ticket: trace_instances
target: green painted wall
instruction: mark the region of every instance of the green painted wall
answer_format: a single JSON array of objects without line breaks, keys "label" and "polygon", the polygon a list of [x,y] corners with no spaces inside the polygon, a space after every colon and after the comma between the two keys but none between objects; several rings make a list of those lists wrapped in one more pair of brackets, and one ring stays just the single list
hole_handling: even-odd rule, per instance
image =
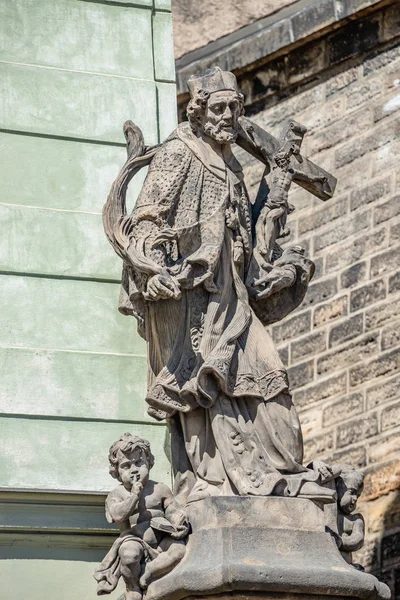
[{"label": "green painted wall", "polygon": [[[154,476],[167,482],[171,479],[165,426],[153,423],[145,413],[146,345],[137,335],[135,321],[117,313],[121,264],[102,232],[101,211],[111,183],[126,157],[122,125],[129,118],[139,124],[149,145],[165,138],[176,125],[176,99],[170,4],[169,0],[0,0],[0,221],[2,236],[0,247],[0,278],[2,306],[0,313],[0,425],[1,429],[0,500],[0,575],[10,582],[0,590],[2,598],[40,600],[50,592],[62,599],[95,599],[95,586],[90,575],[115,535],[103,518],[104,493],[113,486],[107,467],[107,448],[124,430],[138,433],[152,440],[156,461]],[[133,183],[129,199],[132,206],[145,173]]]}]

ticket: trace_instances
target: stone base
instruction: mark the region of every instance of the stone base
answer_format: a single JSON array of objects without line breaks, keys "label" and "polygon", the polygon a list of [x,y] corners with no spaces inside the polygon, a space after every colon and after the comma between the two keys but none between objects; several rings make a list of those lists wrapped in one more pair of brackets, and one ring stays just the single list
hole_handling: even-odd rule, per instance
[{"label": "stone base", "polygon": [[293,598],[319,600],[320,597],[341,600],[345,598],[390,599],[390,589],[371,575],[358,571],[343,559],[329,530],[336,520],[333,512],[337,509],[334,504],[324,506],[307,499],[275,497],[236,496],[232,497],[212,497],[188,505],[189,518],[192,528],[185,556],[179,565],[169,574],[149,586],[145,600],[178,600],[203,597],[225,600],[235,598],[241,600],[251,598],[288,600]]},{"label": "stone base", "polygon": [[191,596],[186,599],[189,600],[329,600],[329,598],[334,598],[334,600],[351,600],[356,597],[342,596],[316,595],[289,593],[276,593],[272,592],[270,593],[248,593],[250,594],[239,593],[223,594],[204,596]]}]

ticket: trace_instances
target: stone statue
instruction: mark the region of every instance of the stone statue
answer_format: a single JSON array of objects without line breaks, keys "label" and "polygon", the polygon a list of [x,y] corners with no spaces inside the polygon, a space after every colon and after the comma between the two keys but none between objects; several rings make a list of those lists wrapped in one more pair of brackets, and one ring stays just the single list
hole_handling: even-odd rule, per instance
[{"label": "stone statue", "polygon": [[[139,333],[148,343],[148,413],[157,420],[166,420],[170,431],[174,477],[174,505],[187,513],[192,531],[184,558],[170,573],[150,583],[145,597],[151,600],[180,600],[189,596],[260,591],[311,593],[341,597],[388,598],[386,586],[344,561],[334,540],[341,540],[343,552],[349,552],[360,526],[343,514],[347,501],[342,498],[338,516],[336,480],[342,471],[316,460],[310,466],[303,466],[303,442],[299,419],[291,398],[286,370],[265,327],[283,318],[302,303],[315,267],[299,246],[282,250],[278,241],[287,234],[286,216],[295,209],[288,203],[288,192],[293,181],[325,201],[333,195],[336,179],[300,154],[306,128],[291,119],[279,141],[243,115],[244,100],[233,74],[216,68],[187,81],[191,98],[187,108],[188,122],[180,124],[162,144],[147,148],[140,129],[129,120],[124,124],[128,158],[112,187],[102,213],[106,235],[123,262],[119,311],[137,318]],[[249,202],[241,167],[232,151],[234,142],[266,165],[255,202]],[[144,166],[150,167],[132,214],[126,212],[126,191],[133,176]],[[125,575],[129,590],[139,593],[137,575]],[[144,546],[136,540],[135,553],[145,556]],[[310,579],[310,571],[319,560],[319,572]]]},{"label": "stone statue", "polygon": [[109,522],[116,522],[119,526],[121,533],[95,573],[94,577],[98,582],[98,595],[107,594],[115,589],[122,575],[126,585],[126,600],[141,600],[143,591],[148,587],[149,583],[169,572],[182,558],[185,552],[185,546],[182,540],[187,536],[188,530],[185,514],[175,506],[171,490],[165,484],[155,482],[149,479],[149,473],[154,463],[149,441],[127,433],[112,445],[109,452],[110,474],[120,481],[120,485],[109,493],[106,500],[106,517]]},{"label": "stone statue", "polygon": [[351,564],[352,562],[352,553],[358,550],[363,546],[365,531],[364,519],[361,514],[353,514],[357,504],[357,501],[361,494],[363,489],[364,476],[362,472],[347,465],[342,465],[340,475],[336,480],[336,485],[338,497],[338,519],[339,541],[338,545],[344,558]]},{"label": "stone statue", "polygon": [[[242,170],[231,149],[239,134],[243,103],[234,75],[216,69],[206,75],[188,80],[192,98],[188,107],[189,123],[181,124],[158,149],[146,149],[139,131],[131,124],[130,153],[121,182],[121,195],[113,188],[104,211],[107,235],[125,262],[119,310],[137,317],[140,332],[148,343],[149,371],[148,412],[157,419],[167,419],[171,429],[176,486],[184,503],[215,495],[255,494],[304,495],[331,499],[332,490],[320,486],[323,476],[302,466],[303,444],[299,420],[290,396],[286,371],[264,326],[281,318],[301,303],[314,270],[313,264],[298,247],[283,252],[276,242],[290,209],[287,194],[295,171],[289,168],[291,154],[299,152],[299,145],[292,142],[277,153],[271,190],[255,220],[244,183]],[[123,197],[130,173],[149,162],[149,172],[132,214],[126,217]],[[328,176],[321,170],[319,181],[327,182]]]}]

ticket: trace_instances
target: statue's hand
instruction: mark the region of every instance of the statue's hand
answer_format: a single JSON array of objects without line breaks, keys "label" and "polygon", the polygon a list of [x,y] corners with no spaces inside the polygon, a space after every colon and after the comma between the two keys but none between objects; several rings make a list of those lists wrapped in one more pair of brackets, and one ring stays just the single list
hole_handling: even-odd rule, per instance
[{"label": "statue's hand", "polygon": [[131,495],[134,495],[139,496],[143,489],[143,486],[141,482],[134,482],[131,489]]},{"label": "statue's hand", "polygon": [[149,279],[147,286],[147,290],[143,295],[146,300],[155,301],[161,299],[167,299],[171,298],[175,299],[179,299],[181,295],[180,285],[179,284],[175,277],[166,272],[164,273],[156,274]]},{"label": "statue's hand", "polygon": [[263,290],[257,293],[256,298],[259,299],[264,299],[279,291],[284,288],[289,287],[293,284],[296,278],[296,273],[295,268],[291,265],[285,265],[281,267],[276,266],[271,268],[270,272],[263,277],[254,282],[254,286],[265,286]]}]

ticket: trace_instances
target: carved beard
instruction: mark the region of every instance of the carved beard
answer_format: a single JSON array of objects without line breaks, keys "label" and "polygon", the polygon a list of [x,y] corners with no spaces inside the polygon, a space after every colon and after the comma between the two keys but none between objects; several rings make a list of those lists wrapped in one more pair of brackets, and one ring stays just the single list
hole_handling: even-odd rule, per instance
[{"label": "carved beard", "polygon": [[206,122],[203,128],[204,133],[219,143],[235,143],[238,133],[236,129],[233,126],[230,131],[223,129],[223,123],[221,122],[216,125]]}]

